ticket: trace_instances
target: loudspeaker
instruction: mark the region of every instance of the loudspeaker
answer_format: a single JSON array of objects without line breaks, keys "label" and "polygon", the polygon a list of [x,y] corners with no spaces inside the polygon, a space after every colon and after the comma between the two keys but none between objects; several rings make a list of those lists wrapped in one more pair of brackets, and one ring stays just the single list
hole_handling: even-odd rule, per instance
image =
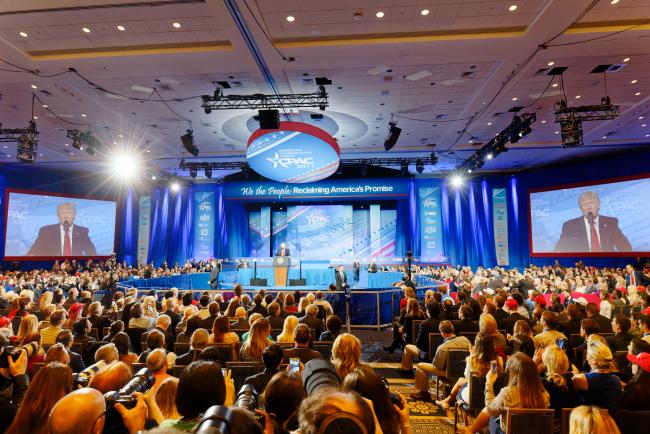
[{"label": "loudspeaker", "polygon": [[250,283],[251,286],[267,286],[267,279],[257,278],[251,278]]},{"label": "loudspeaker", "polygon": [[394,147],[397,142],[402,130],[396,126],[396,123],[390,121],[389,126],[389,134],[384,143],[385,150],[388,151]]},{"label": "loudspeaker", "polygon": [[195,157],[199,155],[199,149],[194,145],[193,138],[193,131],[191,130],[187,130],[187,133],[182,136],[181,137],[181,141],[184,147],[191,155],[195,156]]},{"label": "loudspeaker", "polygon": [[306,286],[306,279],[302,278],[300,279],[289,279],[289,286]]},{"label": "loudspeaker", "polygon": [[260,128],[263,129],[278,129],[280,122],[279,110],[275,109],[269,109],[267,110],[259,110],[258,112]]}]

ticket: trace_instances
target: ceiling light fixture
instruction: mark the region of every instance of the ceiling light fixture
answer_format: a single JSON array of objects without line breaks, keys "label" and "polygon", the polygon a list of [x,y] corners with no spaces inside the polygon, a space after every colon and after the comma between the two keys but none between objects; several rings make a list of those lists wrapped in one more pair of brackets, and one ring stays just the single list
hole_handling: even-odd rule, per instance
[{"label": "ceiling light fixture", "polygon": [[556,64],[555,63],[554,61],[551,61],[547,63],[548,66],[552,66]]},{"label": "ceiling light fixture", "polygon": [[575,99],[580,99],[581,97],[581,95],[577,95],[576,94]]},{"label": "ceiling light fixture", "polygon": [[85,33],[89,33],[92,31],[87,27],[83,27],[82,30]]},{"label": "ceiling light fixture", "polygon": [[127,29],[124,26],[120,25],[118,25],[117,28],[119,31],[124,31]]},{"label": "ceiling light fixture", "polygon": [[31,84],[31,88],[33,89],[37,89],[38,88],[37,85],[33,84]]},{"label": "ceiling light fixture", "polygon": [[174,22],[172,25],[173,27],[179,29],[177,28],[181,28],[181,24],[177,22]]},{"label": "ceiling light fixture", "polygon": [[611,0],[610,3],[610,4],[614,5],[618,3],[619,3],[620,0]]},{"label": "ceiling light fixture", "polygon": [[641,95],[641,92],[637,92],[636,91],[635,96],[637,96]]},{"label": "ceiling light fixture", "polygon": [[420,10],[422,11],[420,12],[422,16],[426,16],[431,12],[427,9],[422,9],[424,10]]},{"label": "ceiling light fixture", "polygon": [[19,35],[24,38],[28,37],[28,34],[25,32],[21,31],[20,33],[19,31]]},{"label": "ceiling light fixture", "polygon": [[379,18],[383,18],[385,14],[383,13],[385,12],[379,11],[376,13],[376,17]]},{"label": "ceiling light fixture", "polygon": [[512,12],[516,10],[517,10],[518,6],[515,4],[512,5],[507,9]]},{"label": "ceiling light fixture", "polygon": [[513,97],[512,100],[513,101],[517,101],[518,98],[517,97]]},{"label": "ceiling light fixture", "polygon": [[80,114],[82,115],[80,116],[85,118],[86,116],[86,114]]},{"label": "ceiling light fixture", "polygon": [[634,84],[635,84],[639,81],[636,79],[633,80],[629,83]]},{"label": "ceiling light fixture", "polygon": [[491,126],[492,124],[492,122],[488,122],[487,125],[487,126]]},{"label": "ceiling light fixture", "polygon": [[623,59],[623,62],[628,62],[632,59],[629,57],[627,57]]},{"label": "ceiling light fixture", "polygon": [[293,22],[295,21],[295,17],[293,16],[287,16],[286,19],[288,22]]},{"label": "ceiling light fixture", "polygon": [[555,83],[551,86],[554,88],[558,87],[558,85],[559,84]]}]

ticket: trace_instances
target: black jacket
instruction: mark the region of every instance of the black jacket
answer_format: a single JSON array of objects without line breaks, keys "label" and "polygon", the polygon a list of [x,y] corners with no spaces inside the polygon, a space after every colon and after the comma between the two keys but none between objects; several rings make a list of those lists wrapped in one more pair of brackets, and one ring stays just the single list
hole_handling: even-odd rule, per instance
[{"label": "black jacket", "polygon": [[299,323],[308,325],[310,329],[315,330],[315,337],[319,337],[320,335],[325,329],[323,321],[318,318],[307,315],[299,320]]},{"label": "black jacket", "polygon": [[268,319],[270,324],[270,328],[273,329],[283,329],[284,321],[283,317],[277,316],[269,316]]},{"label": "black jacket", "polygon": [[453,321],[454,331],[457,335],[463,332],[478,332],[479,328],[478,323],[469,319],[462,319],[464,320]]},{"label": "black jacket", "polygon": [[279,371],[276,369],[265,369],[263,372],[256,374],[245,379],[244,384],[251,384],[255,389],[258,394],[263,393],[267,385],[271,379]]},{"label": "black jacket", "polygon": [[290,358],[294,358],[298,357],[303,365],[313,359],[318,358],[322,358],[322,354],[318,351],[307,348],[293,348],[289,349],[283,349],[283,363],[289,364]]},{"label": "black jacket", "polygon": [[[5,432],[12,422],[28,388],[28,379],[26,375],[20,375],[13,378],[7,378],[0,376],[0,386],[1,390],[0,395],[0,432]],[[13,386],[10,397],[9,395],[8,388]]]},{"label": "black jacket", "polygon": [[419,324],[417,337],[415,342],[417,347],[423,352],[427,353],[426,359],[431,361],[432,356],[428,355],[429,339],[429,333],[439,333],[439,326],[440,320],[436,318],[428,318]]},{"label": "black jacket", "polygon": [[70,358],[69,367],[71,368],[74,373],[78,373],[84,370],[86,367],[84,363],[83,359],[80,354],[68,350],[68,353]]}]

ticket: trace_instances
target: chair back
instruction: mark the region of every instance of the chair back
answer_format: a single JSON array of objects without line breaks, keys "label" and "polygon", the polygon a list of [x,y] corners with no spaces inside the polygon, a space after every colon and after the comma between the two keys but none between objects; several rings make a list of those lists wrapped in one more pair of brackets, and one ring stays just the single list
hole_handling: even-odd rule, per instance
[{"label": "chair back", "polygon": [[147,367],[146,363],[141,363],[137,362],[132,364],[132,372],[135,373],[139,372],[142,368],[146,368]]},{"label": "chair back", "polygon": [[231,374],[235,384],[235,390],[239,391],[243,385],[246,378],[253,375],[260,373],[263,369],[263,364],[256,362],[227,362],[225,367],[231,370]]},{"label": "chair back", "polygon": [[441,333],[429,333],[428,356],[428,360],[432,360],[435,354],[437,349],[444,341],[444,339]]},{"label": "chair back", "polygon": [[316,341],[313,348],[314,350],[319,351],[322,355],[324,359],[329,360],[331,357],[333,342],[334,341]]},{"label": "chair back", "polygon": [[185,365],[174,365],[172,368],[172,375],[177,378],[180,378],[186,367]]},{"label": "chair back", "polygon": [[579,334],[570,334],[569,337],[569,342],[572,348],[576,348],[583,344],[584,342],[584,338]]},{"label": "chair back", "polygon": [[102,330],[103,333],[102,334],[103,338],[105,336],[108,336],[110,333],[110,327],[103,327]]},{"label": "chair back", "polygon": [[555,414],[553,409],[535,409],[509,408],[507,411],[507,427],[506,434],[553,434],[554,430],[554,418]]},{"label": "chair back", "polygon": [[445,371],[445,378],[453,383],[459,378],[464,376],[465,363],[465,359],[470,355],[469,350],[461,349],[449,349],[447,357],[447,363]]},{"label": "chair back", "polygon": [[126,328],[125,333],[129,336],[132,348],[134,353],[139,354],[142,352],[142,348],[141,339],[142,335],[148,331],[143,328]]},{"label": "chair back", "polygon": [[650,410],[644,411],[639,411],[621,410],[616,414],[615,420],[621,433],[622,434],[647,434],[650,424]]},{"label": "chair back", "polygon": [[233,361],[237,359],[237,354],[234,349],[235,345],[231,343],[219,343],[215,344],[209,344],[207,348],[212,347],[217,351],[219,359],[222,365],[228,362]]},{"label": "chair back", "polygon": [[175,344],[174,342],[174,353],[177,355],[182,355],[188,352],[190,348],[190,343],[188,342],[184,343],[180,343],[176,342]]},{"label": "chair back", "polygon": [[[481,376],[476,372],[472,372],[470,377],[468,386],[469,388],[469,396],[468,411],[474,415],[477,415],[485,406],[485,390],[486,380],[485,376]],[[496,382],[493,384],[493,389],[495,397],[507,383],[507,376],[502,373],[498,375]]]},{"label": "chair back", "polygon": [[460,331],[459,336],[463,336],[467,338],[472,344],[473,345],[475,341],[477,333],[478,332],[461,332]]},{"label": "chair back", "polygon": [[275,341],[276,340],[278,335],[282,333],[282,329],[271,329],[270,334],[271,338]]},{"label": "chair back", "polygon": [[561,412],[560,427],[560,434],[569,434],[570,430],[570,415],[573,408],[562,408]]},{"label": "chair back", "polygon": [[277,344],[284,349],[289,349],[294,347],[295,345],[294,343],[290,343],[282,342]]}]

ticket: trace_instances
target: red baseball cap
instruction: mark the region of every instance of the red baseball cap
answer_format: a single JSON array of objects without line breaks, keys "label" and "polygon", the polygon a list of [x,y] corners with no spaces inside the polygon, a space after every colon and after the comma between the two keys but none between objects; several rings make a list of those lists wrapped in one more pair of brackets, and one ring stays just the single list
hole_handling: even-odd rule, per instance
[{"label": "red baseball cap", "polygon": [[645,315],[650,315],[650,307],[647,308],[640,312]]},{"label": "red baseball cap", "polygon": [[517,302],[514,298],[508,298],[506,302],[506,306],[511,309],[515,309],[518,307],[518,303]]},{"label": "red baseball cap", "polygon": [[0,318],[0,328],[4,328],[9,326],[11,323],[11,322],[8,317],[3,316],[1,317]]},{"label": "red baseball cap", "polygon": [[627,354],[627,358],[630,362],[635,364],[647,372],[650,372],[650,353],[641,352],[636,356],[630,353]]},{"label": "red baseball cap", "polygon": [[539,295],[539,296],[535,298],[535,302],[540,305],[543,306],[547,305],[546,304],[546,300],[544,296],[543,295]]}]

